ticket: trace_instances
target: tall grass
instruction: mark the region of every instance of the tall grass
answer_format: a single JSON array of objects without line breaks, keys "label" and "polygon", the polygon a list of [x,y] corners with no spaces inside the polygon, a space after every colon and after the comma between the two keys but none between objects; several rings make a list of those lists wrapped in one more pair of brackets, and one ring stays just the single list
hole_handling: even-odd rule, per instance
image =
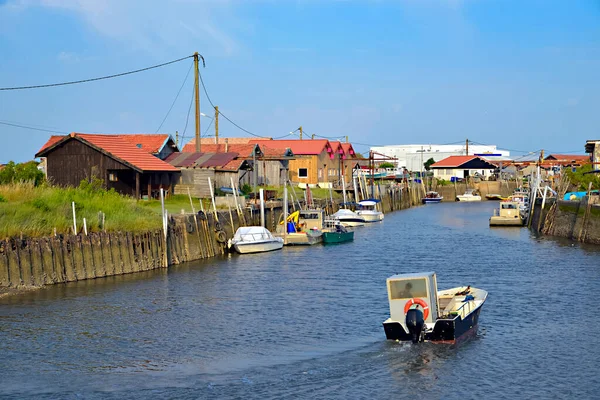
[{"label": "tall grass", "polygon": [[114,231],[144,231],[160,228],[161,224],[160,212],[150,208],[142,207],[135,199],[121,195],[113,191],[84,189],[80,188],[62,188],[45,185],[36,187],[30,183],[14,183],[0,186],[0,233],[0,237],[12,237],[21,235],[30,236],[45,236],[53,234],[54,228],[59,233],[71,233],[73,228],[72,201],[76,204],[77,223],[78,231],[82,230],[83,218],[86,218],[88,231],[100,231],[100,224],[99,211],[105,213],[105,225],[107,230]]}]

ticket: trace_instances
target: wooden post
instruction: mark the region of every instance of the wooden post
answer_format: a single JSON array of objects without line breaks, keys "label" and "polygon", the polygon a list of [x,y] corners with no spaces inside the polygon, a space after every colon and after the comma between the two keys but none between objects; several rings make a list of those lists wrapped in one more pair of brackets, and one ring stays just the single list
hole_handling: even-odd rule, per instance
[{"label": "wooden post", "polygon": [[74,228],[73,234],[76,235],[77,235],[76,215],[75,204],[75,202],[72,202],[72,206],[73,222],[73,230]]},{"label": "wooden post", "polygon": [[138,172],[136,172],[135,193],[135,195],[136,199],[140,199],[140,173]]},{"label": "wooden post", "polygon": [[208,177],[208,182],[211,196],[213,209],[215,218],[215,221],[218,221],[218,217],[217,213],[216,204],[214,193],[214,191],[210,177]]}]

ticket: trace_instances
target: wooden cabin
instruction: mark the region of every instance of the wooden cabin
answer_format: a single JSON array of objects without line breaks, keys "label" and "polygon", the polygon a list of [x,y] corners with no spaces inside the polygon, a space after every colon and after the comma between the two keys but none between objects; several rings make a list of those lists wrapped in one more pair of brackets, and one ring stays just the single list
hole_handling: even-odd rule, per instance
[{"label": "wooden cabin", "polygon": [[178,169],[154,156],[141,148],[117,135],[72,133],[65,136],[53,136],[34,157],[45,158],[47,179],[55,185],[78,187],[81,181],[96,178],[102,180],[104,188],[113,189],[122,194],[140,198],[145,196],[156,198],[161,188],[165,190],[167,194],[172,193],[173,186],[180,173]]}]

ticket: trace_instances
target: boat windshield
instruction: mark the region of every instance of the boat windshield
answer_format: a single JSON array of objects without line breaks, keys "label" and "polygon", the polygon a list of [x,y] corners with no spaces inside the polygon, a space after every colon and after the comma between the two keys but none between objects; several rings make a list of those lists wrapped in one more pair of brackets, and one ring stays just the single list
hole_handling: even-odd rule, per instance
[{"label": "boat windshield", "polygon": [[304,211],[300,213],[300,217],[306,220],[318,220],[320,216],[320,213],[316,212],[306,212]]},{"label": "boat windshield", "polygon": [[390,298],[393,300],[403,299],[418,298],[427,298],[427,282],[425,278],[420,278],[416,279],[395,280],[389,282],[390,288]]}]

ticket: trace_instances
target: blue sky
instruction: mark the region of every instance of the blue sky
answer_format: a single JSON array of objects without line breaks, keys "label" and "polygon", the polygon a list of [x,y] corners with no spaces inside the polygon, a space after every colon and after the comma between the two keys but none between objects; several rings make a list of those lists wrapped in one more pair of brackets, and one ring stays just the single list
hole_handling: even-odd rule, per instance
[{"label": "blue sky", "polygon": [[[42,84],[89,78],[141,68],[201,52],[207,61],[202,73],[211,99],[227,116],[249,131],[266,136],[282,136],[302,125],[306,133],[330,137],[348,136],[359,152],[368,150],[367,145],[422,143],[448,143],[469,140],[521,151],[582,152],[585,139],[600,139],[600,2],[596,0],[395,0],[269,0],[172,0],[0,0],[0,87]],[[133,133],[155,133],[185,79],[191,60],[165,67],[121,78],[80,85],[24,91],[0,91],[0,121],[62,132]],[[0,162],[30,160],[51,133],[0,125]],[[191,75],[160,132],[183,133],[194,82]],[[220,137],[248,136],[224,120],[220,120]],[[201,103],[202,113],[213,114],[204,94]],[[192,137],[194,124],[192,112],[185,137]],[[202,116],[203,132],[212,121]]]}]

